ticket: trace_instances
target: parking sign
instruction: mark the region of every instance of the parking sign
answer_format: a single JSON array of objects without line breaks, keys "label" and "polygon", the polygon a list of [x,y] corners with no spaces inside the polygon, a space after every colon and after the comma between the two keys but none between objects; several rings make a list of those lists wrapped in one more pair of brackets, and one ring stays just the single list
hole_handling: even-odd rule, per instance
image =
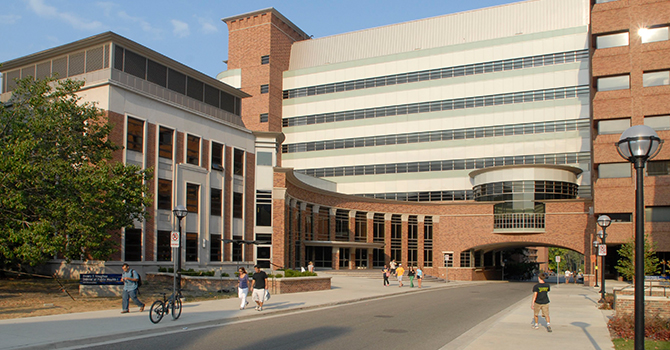
[{"label": "parking sign", "polygon": [[179,248],[180,246],[180,236],[179,232],[172,232],[170,238],[171,236],[171,247],[174,248]]}]

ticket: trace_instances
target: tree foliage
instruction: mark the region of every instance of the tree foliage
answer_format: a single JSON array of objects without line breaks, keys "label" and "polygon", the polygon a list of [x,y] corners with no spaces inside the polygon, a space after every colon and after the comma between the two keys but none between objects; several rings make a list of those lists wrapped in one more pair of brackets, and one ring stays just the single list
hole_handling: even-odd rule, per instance
[{"label": "tree foliage", "polygon": [[112,161],[112,154],[117,148],[108,138],[111,127],[102,117],[102,111],[90,103],[84,103],[76,94],[83,84],[67,80],[59,82],[54,79],[34,80],[19,80],[10,100],[6,105],[0,104],[0,266],[40,265],[57,255],[67,260],[84,259],[106,259],[114,252],[116,243],[112,236],[119,228],[131,226],[135,220],[144,220],[151,199],[147,197],[146,181],[151,178],[151,171]]},{"label": "tree foliage", "polygon": [[[635,277],[635,239],[632,238],[622,245],[618,252],[621,258],[615,268],[627,280],[633,280]],[[659,260],[656,255],[655,249],[655,245],[650,242],[647,235],[644,236],[644,271],[645,275],[656,275],[659,271]]]},{"label": "tree foliage", "polygon": [[583,269],[583,255],[579,253],[572,250],[563,248],[552,247],[549,248],[548,265],[549,269],[553,271],[557,272],[557,265],[555,259],[556,255],[561,257],[561,262],[557,264],[560,268],[560,271],[564,271],[567,269],[571,271],[575,271],[579,269]]}]

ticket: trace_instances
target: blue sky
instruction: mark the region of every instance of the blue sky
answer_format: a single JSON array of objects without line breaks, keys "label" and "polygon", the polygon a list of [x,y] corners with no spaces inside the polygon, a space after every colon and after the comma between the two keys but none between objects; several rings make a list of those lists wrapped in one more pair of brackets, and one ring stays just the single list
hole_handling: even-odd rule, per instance
[{"label": "blue sky", "polygon": [[3,37],[0,52],[0,62],[6,61],[78,40],[107,31],[115,32],[208,75],[214,76],[227,68],[222,61],[227,59],[228,30],[222,18],[271,7],[275,8],[304,31],[316,38],[397,23],[515,2],[508,0],[426,0],[404,1],[395,0],[373,1],[336,0],[332,1],[314,0],[189,0],[152,1],[128,0],[105,1],[87,0],[19,0],[15,1],[4,1],[0,15],[0,31]]}]

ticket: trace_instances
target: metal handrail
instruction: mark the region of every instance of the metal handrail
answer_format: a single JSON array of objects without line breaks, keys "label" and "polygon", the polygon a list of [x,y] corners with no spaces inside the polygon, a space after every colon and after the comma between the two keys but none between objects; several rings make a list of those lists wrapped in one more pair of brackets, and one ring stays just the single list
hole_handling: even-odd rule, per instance
[{"label": "metal handrail", "polygon": [[509,214],[494,214],[494,229],[530,229],[545,228],[545,213],[511,213]]}]

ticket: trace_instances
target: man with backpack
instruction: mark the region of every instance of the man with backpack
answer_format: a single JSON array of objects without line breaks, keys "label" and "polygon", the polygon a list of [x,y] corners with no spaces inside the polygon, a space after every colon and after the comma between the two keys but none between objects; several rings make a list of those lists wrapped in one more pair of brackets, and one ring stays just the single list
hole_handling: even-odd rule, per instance
[{"label": "man with backpack", "polygon": [[139,274],[133,269],[131,270],[128,264],[124,263],[122,266],[123,272],[121,280],[124,284],[123,292],[122,297],[122,313],[129,313],[129,299],[132,298],[135,304],[140,307],[140,312],[144,311],[145,304],[140,301],[137,297],[138,288],[141,283],[141,278]]}]

